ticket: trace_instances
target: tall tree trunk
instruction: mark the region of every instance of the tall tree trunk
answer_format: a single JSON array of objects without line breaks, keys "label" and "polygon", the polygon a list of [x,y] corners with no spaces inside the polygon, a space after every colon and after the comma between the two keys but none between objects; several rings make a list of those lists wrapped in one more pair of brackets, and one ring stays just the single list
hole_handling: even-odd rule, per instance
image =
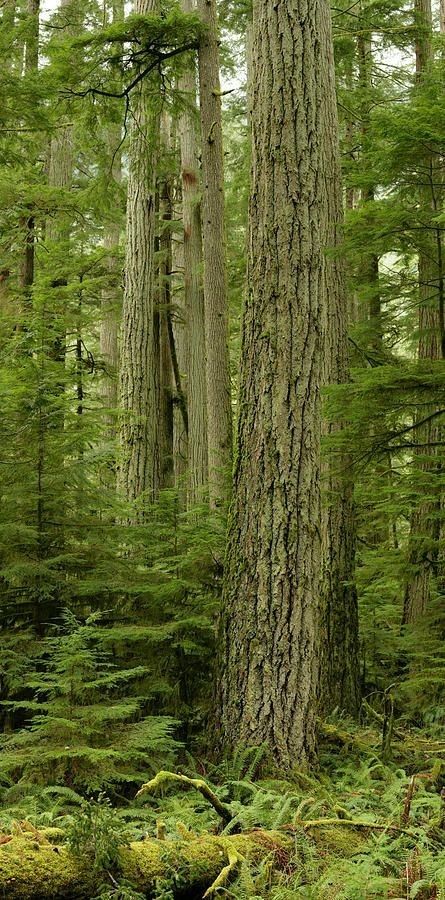
[{"label": "tall tree trunk", "polygon": [[[189,509],[203,500],[204,489],[207,484],[208,472],[207,398],[205,358],[206,354],[204,306],[204,296],[202,279],[203,267],[199,169],[198,156],[196,98],[196,73],[193,65],[180,78],[179,89],[188,107],[182,112],[179,125],[180,135],[184,251],[184,277],[185,299],[188,333],[188,412],[189,426],[188,455],[188,487],[187,496]],[[195,5],[193,0],[181,0],[182,11],[192,13]]]},{"label": "tall tree trunk", "polygon": [[[105,368],[104,376],[101,385],[101,393],[106,415],[107,437],[112,440],[115,436],[116,428],[115,415],[111,412],[117,408],[118,348],[118,336],[121,300],[119,291],[110,285],[103,292],[101,300],[101,315],[99,341],[100,352]],[[108,154],[111,164],[111,177],[118,190],[122,179],[122,161],[120,147],[122,136],[122,128],[120,124],[109,124],[106,139]],[[108,252],[106,265],[115,283],[120,281],[120,274],[118,273],[116,255],[119,244],[121,226],[119,221],[113,220],[107,225],[104,238],[104,247]],[[124,0],[113,0],[112,9],[112,21],[117,22],[124,20]]]},{"label": "tall tree trunk", "polygon": [[[160,454],[160,487],[164,489],[174,487],[173,422],[173,374],[169,328],[169,319],[171,311],[172,236],[171,226],[172,220],[172,175],[167,171],[160,180],[159,187],[159,256],[158,285],[159,297],[156,315],[159,345],[159,432]],[[162,152],[166,168],[168,170],[171,156],[171,117],[164,111],[161,115],[161,138]]]},{"label": "tall tree trunk", "polygon": [[202,145],[203,207],[204,288],[205,308],[207,405],[209,495],[212,506],[218,506],[229,499],[231,487],[232,441],[232,421],[230,367],[228,341],[228,318],[225,255],[224,210],[224,177],[220,82],[219,73],[218,29],[216,0],[198,0],[197,8],[208,30],[200,43],[198,58]]},{"label": "tall tree trunk", "polygon": [[316,4],[292,0],[273,5],[269,0],[255,0],[253,10],[253,41],[252,102],[253,146],[248,283],[243,329],[235,491],[231,517],[220,640],[221,661],[219,691],[223,737],[227,746],[268,744],[279,766],[309,765],[314,759],[319,671],[319,599],[322,586],[322,519],[320,495],[321,386],[323,377],[323,328],[326,318],[327,261],[326,250],[332,238],[330,189],[337,172],[325,168],[332,163],[332,135],[326,147],[327,134],[333,123],[333,59],[329,8],[325,0]]},{"label": "tall tree trunk", "polygon": [[[187,506],[187,491],[186,486],[188,466],[188,431],[181,406],[181,395],[187,410],[188,406],[187,373],[188,367],[188,347],[184,287],[184,246],[183,237],[180,233],[174,235],[172,242],[172,297],[171,312],[169,324],[178,375],[175,379],[175,394],[173,436],[173,444],[175,481],[182,508]],[[174,203],[174,214],[176,221],[182,217],[182,198],[177,196]],[[180,383],[180,392],[178,392],[178,383]]]},{"label": "tall tree trunk", "polygon": [[[440,428],[434,418],[416,429],[416,440],[424,446],[418,448],[414,464],[428,499],[421,499],[412,513],[408,554],[408,567],[409,577],[406,585],[403,615],[403,624],[413,624],[422,618],[428,606],[433,578],[437,567],[438,545],[440,530],[439,518],[440,509],[439,484],[433,485],[440,466],[437,456],[437,445],[440,440]],[[443,243],[441,229],[437,224],[435,229],[428,228],[424,230],[423,246],[419,253],[418,263],[419,283],[419,337],[418,360],[439,360],[443,358],[444,348],[444,290]],[[416,78],[419,89],[428,76],[433,58],[431,0],[415,0],[415,12],[418,29],[416,44]],[[422,162],[423,184],[421,191],[421,201],[425,210],[430,209],[433,218],[441,211],[441,179],[437,154],[425,152]],[[418,419],[419,423],[435,410],[433,403],[430,408],[423,407]]]},{"label": "tall tree trunk", "polygon": [[[149,91],[148,79],[143,79],[135,90],[132,100],[132,120],[128,152],[129,166],[127,197],[127,226],[125,280],[122,321],[120,375],[120,398],[122,417],[120,429],[121,455],[118,477],[118,486],[123,497],[132,502],[143,495],[152,500],[158,492],[160,480],[159,434],[157,418],[158,398],[157,370],[154,322],[155,272],[154,259],[155,233],[155,190],[159,135],[159,110]],[[143,15],[158,12],[158,0],[135,0],[134,13]]]},{"label": "tall tree trunk", "polygon": [[[353,714],[359,710],[359,663],[357,594],[354,581],[355,569],[355,522],[350,460],[346,453],[329,453],[323,463],[323,487],[322,500],[323,522],[323,574],[321,618],[322,630],[320,688],[320,710],[329,713],[336,707]],[[320,117],[320,150],[322,161],[322,172],[325,179],[322,202],[324,219],[321,223],[323,246],[328,249],[324,270],[325,279],[323,300],[326,318],[324,328],[323,379],[325,385],[345,384],[349,378],[348,329],[348,307],[344,261],[340,251],[343,225],[343,192],[341,179],[334,63],[329,13],[324,22],[323,50],[326,56],[324,78],[323,104]],[[341,423],[332,424],[324,423],[323,428],[325,435],[342,430]]]},{"label": "tall tree trunk", "polygon": [[[23,217],[22,224],[24,239],[24,247],[19,277],[19,281],[24,300],[29,302],[31,295],[31,290],[34,280],[35,248],[35,221],[32,206],[29,206],[29,213]],[[36,76],[38,70],[39,42],[39,24],[40,0],[27,0],[27,13],[25,47],[25,76]],[[8,3],[3,14],[2,25],[13,27],[16,4]]]},{"label": "tall tree trunk", "polygon": [[[376,253],[365,250],[361,257],[360,268],[361,278],[367,289],[368,295],[369,346],[376,355],[378,361],[382,361],[383,347],[382,341],[383,333],[382,325],[379,274],[379,259]],[[370,123],[369,100],[366,95],[371,90],[372,70],[372,37],[369,32],[363,31],[357,36],[357,48],[359,75],[359,84],[362,94],[362,99],[360,112],[361,122],[361,136],[363,152],[366,153]],[[361,206],[375,201],[375,186],[371,183],[367,183],[361,190]]]}]

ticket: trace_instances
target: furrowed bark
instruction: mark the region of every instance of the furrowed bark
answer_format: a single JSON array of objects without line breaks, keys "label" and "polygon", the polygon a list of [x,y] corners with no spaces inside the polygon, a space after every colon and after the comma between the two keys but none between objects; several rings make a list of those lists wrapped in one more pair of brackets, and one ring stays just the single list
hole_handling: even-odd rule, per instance
[{"label": "furrowed bark", "polygon": [[[120,285],[121,276],[118,271],[116,258],[119,245],[121,226],[118,221],[112,220],[107,226],[104,238],[104,247],[109,253],[106,264],[114,283],[104,290],[101,299],[101,316],[99,338],[100,353],[105,370],[101,385],[101,394],[105,412],[105,420],[108,440],[114,440],[116,432],[116,418],[115,413],[118,403],[118,344],[119,322],[121,311],[121,292],[115,285]],[[106,138],[108,154],[111,164],[111,178],[115,185],[118,193],[122,178],[122,156],[119,148],[122,137],[122,126],[114,123],[108,126]],[[113,0],[113,22],[123,21],[124,17],[124,0]]]},{"label": "furrowed bark", "polygon": [[[156,100],[148,97],[149,87],[153,93],[153,83],[144,78],[134,90],[128,154],[129,164],[127,199],[127,228],[125,278],[121,334],[120,399],[122,414],[120,429],[121,456],[118,474],[118,487],[121,494],[129,502],[145,496],[150,500],[155,499],[160,483],[160,459],[157,415],[158,405],[158,386],[154,316],[155,276],[154,258],[155,238],[155,196],[157,157],[159,149],[159,111]],[[158,12],[158,0],[135,0],[134,11],[138,15]]]},{"label": "furrowed bark", "polygon": [[248,279],[241,358],[239,417],[234,497],[231,516],[220,641],[221,655],[219,693],[223,739],[228,746],[268,744],[279,766],[309,765],[314,761],[319,660],[320,594],[322,590],[322,519],[320,489],[321,386],[324,378],[324,329],[327,319],[327,250],[332,240],[331,211],[325,167],[333,148],[327,148],[327,99],[333,92],[329,7],[325,1],[310,5],[303,0],[292,0],[279,4],[256,0],[253,10],[253,58],[251,91],[253,143]]}]

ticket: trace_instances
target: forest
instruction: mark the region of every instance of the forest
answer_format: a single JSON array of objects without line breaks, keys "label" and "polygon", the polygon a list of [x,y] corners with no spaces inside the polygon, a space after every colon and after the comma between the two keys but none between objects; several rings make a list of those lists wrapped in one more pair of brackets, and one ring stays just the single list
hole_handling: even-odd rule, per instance
[{"label": "forest", "polygon": [[8,900],[196,900],[221,897],[242,900],[445,900],[445,888],[445,413],[445,0],[245,0],[0,0],[0,842],[0,896]]}]

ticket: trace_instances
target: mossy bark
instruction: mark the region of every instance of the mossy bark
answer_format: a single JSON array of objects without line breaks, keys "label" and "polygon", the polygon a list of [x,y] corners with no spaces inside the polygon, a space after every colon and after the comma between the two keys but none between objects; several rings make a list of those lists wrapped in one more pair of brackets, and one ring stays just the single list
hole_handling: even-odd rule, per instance
[{"label": "mossy bark", "polygon": [[[245,858],[254,861],[276,852],[282,862],[283,855],[292,850],[293,839],[280,833],[257,831],[249,834],[220,837],[206,835],[185,841],[163,841],[154,839],[133,843],[121,851],[121,876],[150,898],[154,893],[157,881],[165,879],[176,897],[182,897],[193,891],[195,896],[209,888],[228,862],[228,851],[235,851]],[[89,900],[98,893],[102,884],[110,880],[106,873],[95,871],[89,859],[79,859],[71,855],[67,849],[20,836],[0,846],[0,895],[12,900],[80,900]]]}]

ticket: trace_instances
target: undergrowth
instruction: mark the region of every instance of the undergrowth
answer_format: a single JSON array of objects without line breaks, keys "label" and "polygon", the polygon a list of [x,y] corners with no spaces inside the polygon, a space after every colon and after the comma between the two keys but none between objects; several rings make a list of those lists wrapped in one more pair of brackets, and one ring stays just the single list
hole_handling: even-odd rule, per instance
[{"label": "undergrowth", "polygon": [[[14,807],[4,808],[0,815],[2,830],[8,834],[23,818],[39,829],[57,829],[58,841],[67,840],[72,852],[90,856],[92,865],[111,873],[112,882],[105,885],[102,900],[140,900],[132,886],[119,882],[119,846],[156,835],[161,826],[167,840],[189,839],[204,832],[227,834],[255,829],[284,830],[293,838],[292,857],[278,863],[268,852],[255,868],[243,861],[234,880],[218,892],[219,896],[248,900],[370,900],[377,897],[398,900],[445,900],[445,845],[442,749],[422,743],[417,755],[410,751],[416,740],[412,732],[408,735],[405,755],[401,738],[391,760],[381,760],[378,732],[342,722],[332,725],[328,740],[322,742],[319,771],[310,775],[296,771],[284,778],[274,771],[264,748],[241,750],[221,763],[204,763],[188,756],[183,759],[181,773],[204,779],[233,813],[231,823],[224,825],[207,800],[194,790],[164,785],[155,796],[148,794],[113,807],[103,794],[86,800],[73,791],[55,786],[24,796]],[[167,882],[159,885],[158,900],[166,900],[173,895]],[[349,745],[334,742],[337,734],[350,736]]]}]

